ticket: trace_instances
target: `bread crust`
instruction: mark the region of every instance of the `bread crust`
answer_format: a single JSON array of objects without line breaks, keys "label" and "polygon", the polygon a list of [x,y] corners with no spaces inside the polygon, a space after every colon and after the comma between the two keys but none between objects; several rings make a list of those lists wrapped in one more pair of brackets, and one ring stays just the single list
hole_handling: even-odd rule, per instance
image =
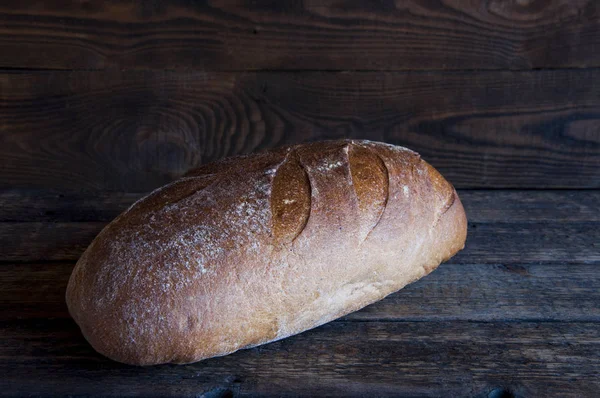
[{"label": "bread crust", "polygon": [[80,258],[70,278],[66,295],[67,307],[88,341],[97,351],[117,361],[130,364],[189,363],[277,340],[310,329],[371,304],[424,276],[464,247],[467,229],[466,215],[455,189],[414,151],[393,145],[359,140],[337,140],[290,146],[250,155],[231,158],[198,168],[185,177],[155,191],[139,201],[104,228]]}]

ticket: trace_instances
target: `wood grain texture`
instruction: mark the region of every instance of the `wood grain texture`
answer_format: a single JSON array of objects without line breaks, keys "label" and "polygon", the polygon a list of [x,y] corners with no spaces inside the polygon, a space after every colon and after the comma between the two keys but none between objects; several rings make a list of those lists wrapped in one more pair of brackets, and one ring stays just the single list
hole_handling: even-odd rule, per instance
[{"label": "wood grain texture", "polygon": [[98,221],[105,222],[110,221],[124,211],[136,201],[148,193],[104,192],[63,192],[56,190],[36,190],[8,189],[0,191],[0,222],[80,222],[85,221],[94,222]]},{"label": "wood grain texture", "polygon": [[3,375],[1,395],[72,395],[99,392],[106,396],[255,396],[313,396],[325,393],[329,396],[485,396],[498,389],[519,396],[593,397],[600,387],[598,372],[600,364],[600,329],[597,323],[552,323],[404,322],[334,322],[282,341],[185,366],[160,366],[143,368],[121,365],[99,357],[83,339],[72,321],[64,319],[38,321],[1,321],[0,371]]},{"label": "wood grain texture", "polygon": [[[332,396],[471,396],[475,397],[534,396],[594,397],[600,387],[600,334],[599,249],[598,191],[460,191],[470,222],[470,233],[466,251],[421,280],[379,302],[339,320],[279,342],[190,365],[138,368],[118,364],[100,356],[87,344],[65,309],[64,290],[74,263],[0,263],[0,396],[100,395],[107,396],[310,396],[326,394]],[[3,243],[0,259],[48,256],[76,258],[98,229],[142,194],[132,193],[63,193],[12,189],[0,192],[0,239]]]},{"label": "wood grain texture", "polygon": [[462,0],[430,1],[424,0],[363,2],[350,0],[313,0],[298,2],[241,1],[237,0],[201,2],[180,0],[158,1],[61,1],[41,2],[8,0],[0,8],[0,53],[9,55],[0,58],[0,67],[54,69],[91,69],[114,68],[226,70],[285,69],[369,70],[444,69],[525,69],[545,67],[587,67],[600,65],[600,27],[597,3],[593,0],[535,0],[504,1]]},{"label": "wood grain texture", "polygon": [[107,223],[103,222],[57,223],[16,223],[6,222],[0,224],[0,240],[3,244],[0,248],[0,261],[42,261],[75,260],[79,258],[82,253]]},{"label": "wood grain texture", "polygon": [[[520,223],[559,222],[600,222],[600,190],[459,190],[459,195],[467,213],[469,221],[473,223],[502,223],[507,222]],[[92,193],[80,192],[62,192],[55,190],[31,190],[9,189],[0,191],[0,222],[107,222],[112,220],[136,201],[147,193],[103,192]]]},{"label": "wood grain texture", "polygon": [[[376,303],[345,317],[341,321],[501,321],[541,321],[570,322],[577,321],[600,322],[600,292],[597,287],[600,283],[599,265],[571,264],[521,264],[509,265],[487,264],[443,264],[435,272]],[[0,302],[0,321],[27,320],[54,318],[70,318],[65,303],[65,291],[74,263],[33,263],[1,264],[0,269],[0,283],[2,298]]]},{"label": "wood grain texture", "polygon": [[66,191],[106,191],[140,192],[150,190],[175,179],[194,167],[226,156],[249,152],[284,144],[345,137],[378,140],[406,146],[416,150],[458,188],[600,188],[600,93],[593,81],[600,79],[600,69],[520,72],[370,72],[336,73],[318,72],[296,73],[220,73],[125,71],[10,73],[0,74],[0,188],[51,189]]},{"label": "wood grain texture", "polygon": [[[561,192],[543,193],[532,191],[499,192],[474,192],[461,196],[469,219],[469,228],[466,248],[449,261],[456,264],[515,264],[535,262],[544,263],[578,263],[595,264],[600,263],[600,232],[597,209],[599,191],[590,191],[579,197],[572,192]],[[0,261],[53,261],[76,260],[110,219],[119,212],[117,208],[128,205],[121,202],[122,194],[116,193],[115,199],[116,208],[99,213],[99,221],[70,221],[91,218],[81,216],[81,211],[89,206],[84,198],[79,202],[73,202],[78,196],[63,197],[68,205],[68,210],[54,199],[50,201],[49,208],[57,212],[54,219],[30,222],[8,221],[0,222],[0,241],[4,242],[0,250]],[[23,221],[31,220],[32,214],[24,199]],[[98,198],[97,204],[91,206],[97,208],[106,200],[105,196]],[[46,213],[38,203],[36,212]],[[536,198],[546,205],[534,205]],[[13,203],[20,202],[13,198]]]}]

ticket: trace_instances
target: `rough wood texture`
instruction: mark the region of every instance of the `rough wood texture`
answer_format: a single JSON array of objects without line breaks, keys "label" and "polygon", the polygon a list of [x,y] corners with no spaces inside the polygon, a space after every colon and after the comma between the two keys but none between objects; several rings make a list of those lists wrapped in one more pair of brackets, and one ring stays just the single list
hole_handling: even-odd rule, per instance
[{"label": "rough wood texture", "polygon": [[117,364],[99,356],[85,342],[70,319],[11,321],[1,322],[0,371],[3,375],[1,394],[10,395],[65,395],[97,393],[107,396],[139,395],[144,396],[262,396],[321,395],[325,393],[330,396],[487,396],[495,390],[520,396],[552,396],[571,397],[594,396],[600,387],[598,368],[600,364],[600,329],[597,323],[550,323],[409,322],[334,322],[297,336],[264,346],[182,367],[170,366],[139,368]]},{"label": "rough wood texture", "polygon": [[600,94],[592,82],[600,79],[600,70],[558,70],[551,71],[518,72],[330,73],[212,73],[117,71],[87,72],[51,72],[0,74],[0,118],[3,124],[0,139],[0,188],[7,188],[141,192],[160,186],[200,164],[226,156],[284,144],[321,139],[349,137],[384,141],[409,147],[417,151],[458,188],[506,187],[547,188],[600,188]]},{"label": "rough wood texture", "polygon": [[365,2],[346,0],[313,0],[298,2],[270,2],[226,1],[194,2],[179,0],[162,1],[60,2],[36,2],[11,0],[3,2],[0,8],[0,54],[11,54],[0,58],[0,67],[20,68],[89,69],[113,67],[130,69],[134,68],[224,70],[271,69],[383,70],[414,69],[524,69],[546,67],[587,67],[600,65],[600,57],[597,50],[600,40],[599,12],[595,0],[545,0],[493,1],[471,0],[428,1],[422,0]]},{"label": "rough wood texture", "polygon": [[0,261],[38,261],[77,260],[86,248],[107,223],[103,222],[57,223],[32,222],[22,223],[4,222],[0,224],[0,240],[2,244],[0,248]]},{"label": "rough wood texture", "polygon": [[[459,191],[471,220],[471,233],[464,256],[386,299],[333,323],[282,341],[191,365],[136,368],[113,363],[92,351],[65,310],[64,291],[73,263],[6,263],[12,255],[35,257],[37,253],[76,257],[77,243],[91,239],[97,230],[141,194],[106,193],[96,196],[92,193],[59,194],[52,192],[10,190],[0,193],[3,250],[0,267],[0,396],[101,394],[108,396],[259,396],[322,395],[324,391],[331,396],[539,396],[592,397],[597,395],[600,364],[600,330],[598,258],[598,191]],[[88,227],[88,237],[66,230],[64,226]],[[50,234],[27,233],[36,226]],[[24,242],[16,252],[14,242]],[[482,263],[467,260],[481,258]]]},{"label": "rough wood texture", "polygon": [[[600,263],[600,230],[598,226],[598,207],[600,191],[583,192],[579,197],[573,192],[565,191],[543,192],[530,191],[494,192],[460,191],[460,195],[469,219],[469,233],[466,248],[450,261],[455,264],[494,263],[518,264],[538,261],[548,263]],[[102,228],[128,204],[122,202],[124,197],[135,201],[135,195],[115,193],[113,198],[106,194],[95,199],[81,194],[60,197],[49,193],[49,204],[45,207],[38,202],[33,213],[55,213],[45,222],[20,222],[12,221],[0,222],[0,240],[4,243],[0,249],[0,261],[45,261],[76,260]],[[1,218],[10,217],[24,221],[31,220],[34,216],[28,203],[32,201],[24,191],[22,201],[15,197],[15,192],[0,194],[0,203],[8,198],[13,205],[0,213]],[[99,221],[93,221],[91,214],[83,218],[81,209],[93,209],[101,207],[104,202],[112,204],[98,214]]]},{"label": "rough wood texture", "polygon": [[9,189],[0,191],[0,222],[55,222],[110,221],[119,215],[137,200],[146,195],[145,193],[102,192],[95,193],[77,192],[63,192],[56,190],[34,190]]},{"label": "rough wood texture", "polygon": [[[378,302],[342,319],[350,321],[558,321],[564,322],[575,321],[600,322],[600,291],[596,288],[600,283],[599,265],[537,264],[504,265],[492,264],[443,264],[429,276],[414,283]],[[70,318],[65,303],[65,291],[74,262],[59,263],[31,263],[3,264],[0,268],[0,283],[3,299],[0,303],[0,321],[54,318]]]}]

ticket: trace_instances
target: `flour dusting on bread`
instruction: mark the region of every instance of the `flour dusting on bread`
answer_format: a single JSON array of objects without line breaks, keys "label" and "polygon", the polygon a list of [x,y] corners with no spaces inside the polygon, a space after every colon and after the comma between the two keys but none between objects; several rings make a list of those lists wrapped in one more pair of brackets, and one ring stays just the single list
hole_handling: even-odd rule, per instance
[{"label": "flour dusting on bread", "polygon": [[462,206],[452,186],[413,151],[388,144],[357,140],[339,140],[298,145],[225,160],[200,167],[183,178],[157,190],[134,204],[101,232],[80,259],[71,277],[67,291],[68,308],[88,340],[98,351],[118,361],[135,364],[188,363],[291,336],[354,311],[380,299],[428,273],[463,247],[466,235],[466,220]]}]

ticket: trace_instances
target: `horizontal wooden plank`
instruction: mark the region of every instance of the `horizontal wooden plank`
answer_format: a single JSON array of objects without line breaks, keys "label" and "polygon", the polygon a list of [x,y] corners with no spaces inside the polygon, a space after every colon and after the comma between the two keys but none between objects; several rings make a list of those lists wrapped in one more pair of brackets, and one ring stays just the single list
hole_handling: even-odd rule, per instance
[{"label": "horizontal wooden plank", "polygon": [[0,224],[0,240],[3,244],[0,248],[0,261],[38,261],[76,260],[107,223],[103,222],[57,223],[14,223],[6,222]]},{"label": "horizontal wooden plank", "polygon": [[543,263],[555,263],[559,262],[574,263],[586,263],[591,264],[600,262],[600,229],[598,223],[569,223],[557,223],[521,224],[504,223],[488,224],[470,223],[466,248],[449,261],[456,263],[492,263],[513,264],[526,262]]},{"label": "horizontal wooden plank", "polygon": [[562,222],[600,222],[600,190],[574,191],[565,190],[547,191],[491,190],[459,190],[459,196],[463,204],[469,220],[474,223],[504,223],[508,222],[519,223]]},{"label": "horizontal wooden plank", "polygon": [[428,322],[335,322],[278,342],[190,365],[181,366],[131,367],[112,362],[95,353],[82,338],[73,322],[65,319],[58,320],[1,322],[0,371],[3,375],[3,394],[44,396],[94,394],[106,396],[257,396],[314,396],[318,395],[339,396],[553,396],[570,397],[595,396],[600,386],[600,329],[597,323],[520,323]]},{"label": "horizontal wooden plank", "polygon": [[[473,223],[491,223],[500,222],[527,223],[550,222],[600,222],[600,190],[525,190],[459,190],[459,195],[467,213],[469,221]],[[0,191],[0,222],[50,222],[111,221],[137,200],[143,197],[146,193],[104,192],[87,193],[83,192],[63,192],[52,190],[29,190],[9,189]]]},{"label": "horizontal wooden plank", "polygon": [[23,68],[135,68],[224,70],[279,69],[379,70],[416,69],[513,69],[549,67],[583,67],[600,65],[597,49],[600,42],[600,27],[597,4],[594,0],[482,1],[445,1],[359,2],[348,0],[313,0],[298,2],[252,2],[231,0],[204,2],[173,0],[148,3],[142,0],[101,2],[27,2],[11,0],[2,2],[0,9],[0,53],[8,55],[0,58],[0,67]]},{"label": "horizontal wooden plank", "polygon": [[[600,262],[600,223],[557,223],[469,223],[469,229],[466,248],[449,261],[456,264],[481,263],[487,264],[494,263],[508,264],[525,263],[579,263],[594,264]],[[70,222],[60,223],[30,222],[26,223],[4,222],[0,224],[0,261],[49,261],[76,260],[106,224],[105,222]]]},{"label": "horizontal wooden plank", "polygon": [[[124,211],[136,201],[148,193],[104,192],[63,192],[55,190],[36,190],[8,189],[0,191],[0,222],[80,222],[85,221],[92,222],[99,221],[104,222],[111,221]],[[584,212],[588,213],[586,202]],[[582,191],[586,193],[595,191]],[[600,200],[600,191],[598,195]]]},{"label": "horizontal wooden plank", "polygon": [[600,69],[521,72],[464,72],[388,73],[378,72],[326,73],[214,73],[130,71],[10,73],[0,74],[0,118],[3,124],[0,139],[0,189],[55,189],[65,191],[101,191],[144,192],[169,182],[196,166],[225,156],[249,152],[284,144],[343,137],[372,139],[407,146],[419,152],[458,188],[600,188],[600,94],[593,82],[600,79]]},{"label": "horizontal wooden plank", "polygon": [[[482,264],[443,264],[435,272],[377,303],[345,317],[343,321],[560,321],[589,321],[600,322],[600,275],[597,265],[537,264],[510,265]],[[0,303],[0,321],[24,319],[69,318],[64,297],[67,285],[74,263],[55,263],[1,264],[0,269],[0,290],[4,298]]]},{"label": "horizontal wooden plank", "polygon": [[381,320],[448,321],[452,320],[503,321],[525,320],[534,321],[600,321],[600,293],[598,289],[600,278],[597,265],[573,264],[528,264],[502,265],[442,264],[435,272],[383,300],[346,317],[350,320]]}]

